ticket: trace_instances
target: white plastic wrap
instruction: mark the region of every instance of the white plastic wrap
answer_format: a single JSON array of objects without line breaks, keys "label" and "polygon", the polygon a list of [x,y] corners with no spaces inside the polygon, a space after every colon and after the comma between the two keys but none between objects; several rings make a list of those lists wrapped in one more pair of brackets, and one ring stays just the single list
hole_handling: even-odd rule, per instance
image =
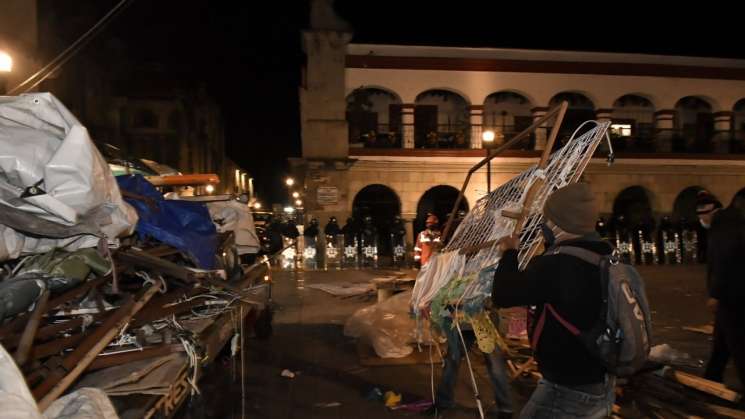
[{"label": "white plastic wrap", "polygon": [[24,378],[13,360],[4,347],[0,344],[0,405],[2,409],[1,417],[17,419],[117,419],[118,417],[114,408],[107,396],[102,390],[95,388],[83,388],[68,394],[56,400],[45,410],[43,416],[39,411],[35,400],[27,386]]},{"label": "white plastic wrap", "polygon": [[[348,319],[345,325],[344,332],[345,336],[359,338],[370,343],[379,357],[383,358],[402,358],[412,353],[417,340],[417,331],[416,322],[409,312],[409,302],[412,296],[412,291],[406,291],[395,295],[379,303],[361,309]],[[431,344],[432,340],[429,324],[425,324],[421,328],[423,335],[420,340],[424,344]]]},{"label": "white plastic wrap", "polygon": [[249,208],[246,204],[233,200],[226,201],[208,202],[207,206],[211,216],[219,233],[233,231],[235,235],[235,242],[239,255],[250,254],[255,254],[259,252],[260,246],[252,215]]},{"label": "white plastic wrap", "polygon": [[[99,239],[96,235],[110,239],[131,233],[137,221],[136,211],[123,201],[115,179],[108,165],[89,137],[87,129],[50,93],[34,93],[13,97],[0,97],[0,215],[5,205],[63,226],[85,226],[96,234],[80,234],[67,237],[45,238],[44,229],[35,232],[32,225],[22,231],[0,224],[0,232],[6,243],[0,247],[0,261],[22,255],[46,252],[56,247],[72,250],[95,246]],[[31,236],[42,236],[41,240]]]}]

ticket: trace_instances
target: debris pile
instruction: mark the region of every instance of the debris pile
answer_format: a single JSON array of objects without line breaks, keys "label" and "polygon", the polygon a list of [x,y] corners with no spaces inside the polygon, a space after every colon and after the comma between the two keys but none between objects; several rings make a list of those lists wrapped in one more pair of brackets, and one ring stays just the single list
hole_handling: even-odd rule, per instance
[{"label": "debris pile", "polygon": [[163,194],[139,174],[116,178],[79,121],[51,94],[30,94],[0,99],[0,273],[0,344],[13,358],[42,413],[63,395],[78,388],[78,397],[93,388],[111,397],[118,411],[139,417],[173,413],[188,394],[199,392],[199,368],[215,359],[227,342],[233,356],[240,351],[254,319],[266,317],[271,290],[267,258],[247,267],[241,266],[235,241],[236,230],[251,223],[226,209],[236,207],[229,196],[222,208],[213,208],[214,217],[233,217],[234,230],[223,226],[219,234],[205,202],[164,199]]}]

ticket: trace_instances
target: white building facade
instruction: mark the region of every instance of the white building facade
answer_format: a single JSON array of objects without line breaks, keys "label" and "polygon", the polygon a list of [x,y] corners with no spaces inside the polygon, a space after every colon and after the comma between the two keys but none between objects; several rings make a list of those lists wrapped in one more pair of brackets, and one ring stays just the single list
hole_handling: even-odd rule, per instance
[{"label": "white building facade", "polygon": [[[633,209],[633,200],[647,199],[640,204],[650,216],[691,217],[691,202],[697,190],[707,188],[727,205],[737,193],[745,195],[745,60],[581,52],[348,44],[351,36],[340,27],[313,24],[315,28],[304,33],[307,62],[301,94],[303,158],[293,160],[294,175],[302,179],[306,213],[321,220],[333,215],[342,220],[354,213],[371,212],[380,218],[395,213],[416,224],[431,210],[443,214],[447,199],[460,189],[469,168],[487,154],[481,139],[483,130],[495,131],[498,143],[511,138],[564,99],[570,104],[558,141],[565,140],[583,120],[611,120],[616,163],[608,168],[600,150],[585,173],[606,217]],[[491,186],[496,187],[535,162],[545,145],[547,128],[491,163]],[[487,191],[486,172],[475,176],[465,195],[470,206]]]}]

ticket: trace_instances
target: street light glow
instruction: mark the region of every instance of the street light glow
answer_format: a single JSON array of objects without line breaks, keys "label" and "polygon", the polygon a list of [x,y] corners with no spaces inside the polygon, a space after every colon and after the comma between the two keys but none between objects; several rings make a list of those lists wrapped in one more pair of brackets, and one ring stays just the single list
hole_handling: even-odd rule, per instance
[{"label": "street light glow", "polygon": [[495,139],[495,135],[494,131],[488,130],[487,130],[482,133],[482,140],[485,142],[491,143]]},{"label": "street light glow", "polygon": [[10,55],[4,51],[0,51],[0,72],[11,72],[12,70],[13,61]]},{"label": "street light glow", "polygon": [[260,202],[255,202],[254,204],[254,208],[257,209],[257,210],[262,208],[262,206]]},{"label": "street light glow", "polygon": [[285,182],[287,186],[293,186],[295,182],[293,178],[288,177]]},{"label": "street light glow", "polygon": [[300,194],[297,192],[293,192],[292,195],[292,197],[296,199],[299,198]]},{"label": "street light glow", "polygon": [[295,201],[295,205],[297,206],[301,206],[302,205],[302,201],[298,199],[298,200]]},{"label": "street light glow", "polygon": [[214,192],[214,186],[210,184],[208,184],[205,189],[207,193],[211,193],[210,194]]}]

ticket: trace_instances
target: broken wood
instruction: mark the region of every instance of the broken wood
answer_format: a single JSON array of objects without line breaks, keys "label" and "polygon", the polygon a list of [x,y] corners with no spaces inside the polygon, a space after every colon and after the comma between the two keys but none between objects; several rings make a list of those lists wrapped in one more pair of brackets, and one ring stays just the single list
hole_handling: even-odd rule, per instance
[{"label": "broken wood", "polygon": [[526,361],[522,364],[518,366],[516,364],[516,368],[512,376],[510,381],[514,380],[524,373],[528,373],[532,372],[531,370],[536,364],[535,360],[531,357]]},{"label": "broken wood", "polygon": [[741,410],[738,410],[730,408],[709,403],[702,403],[703,407],[704,407],[717,415],[724,417],[736,419],[745,419],[745,412]]},{"label": "broken wood", "polygon": [[134,350],[122,353],[113,354],[109,355],[101,354],[88,366],[87,371],[93,371],[150,358],[165,356],[177,352],[182,352],[185,350],[182,344],[163,344],[156,346],[150,347],[138,350]]},{"label": "broken wood", "polygon": [[258,316],[257,312],[252,306],[244,306],[241,311],[238,307],[231,308],[235,313],[231,314],[228,310],[217,318],[210,327],[200,334],[200,339],[204,348],[204,353],[203,362],[207,362],[214,359],[230,336],[234,335],[236,326],[231,320],[231,316],[235,315],[239,326],[241,322],[246,322],[247,325],[252,325]]},{"label": "broken wood", "polygon": [[121,330],[134,315],[147,303],[158,290],[158,286],[149,286],[135,302],[129,296],[129,301],[123,305],[93,333],[86,337],[82,343],[67,357],[62,362],[62,368],[55,369],[44,382],[32,391],[35,397],[40,400],[38,404],[40,411],[44,410],[55,400],[75,381],[95,358]]},{"label": "broken wood", "polygon": [[19,345],[14,354],[14,358],[18,366],[22,366],[26,363],[32,345],[40,324],[42,314],[44,313],[47,307],[50,292],[47,288],[42,294],[40,298],[36,301],[36,305],[31,315],[24,331],[20,339]]},{"label": "broken wood", "polygon": [[[99,286],[112,277],[110,276],[105,276],[87,282],[76,287],[55,297],[50,299],[47,305],[48,310],[51,310],[69,301],[82,296],[90,289]],[[0,326],[0,340],[5,340],[7,337],[20,331],[26,323],[27,314],[24,313],[2,326]]]},{"label": "broken wood", "polygon": [[167,276],[182,280],[188,283],[194,283],[204,278],[216,276],[216,271],[192,269],[152,255],[145,251],[132,248],[120,250],[115,253],[115,258],[120,261],[130,265],[152,270]]},{"label": "broken wood", "polygon": [[684,330],[699,333],[710,335],[714,334],[713,333],[714,327],[713,325],[704,325],[700,326],[685,326],[681,328]]},{"label": "broken wood", "polygon": [[712,381],[684,372],[675,370],[669,367],[664,367],[662,371],[662,375],[676,382],[695,389],[718,397],[731,402],[738,402],[742,399],[742,395],[725,387],[723,384]]},{"label": "broken wood", "polygon": [[215,287],[230,291],[238,295],[244,294],[241,289],[231,285],[225,281],[214,278],[215,277],[205,276],[199,280]]},{"label": "broken wood", "polygon": [[166,307],[150,309],[145,314],[144,310],[135,317],[131,323],[131,328],[137,328],[153,321],[162,319],[172,315],[182,313],[190,310],[193,308],[203,304],[204,300],[199,298],[195,298],[192,300]]},{"label": "broken wood", "polygon": [[194,279],[191,277],[188,269],[175,263],[151,255],[144,251],[132,248],[124,250],[121,250],[115,253],[115,259],[132,266],[143,268],[150,269],[159,273],[189,282],[194,282]]},{"label": "broken wood", "polygon": [[514,219],[518,220],[521,214],[521,211],[502,210],[501,213],[502,216],[508,218]]}]

